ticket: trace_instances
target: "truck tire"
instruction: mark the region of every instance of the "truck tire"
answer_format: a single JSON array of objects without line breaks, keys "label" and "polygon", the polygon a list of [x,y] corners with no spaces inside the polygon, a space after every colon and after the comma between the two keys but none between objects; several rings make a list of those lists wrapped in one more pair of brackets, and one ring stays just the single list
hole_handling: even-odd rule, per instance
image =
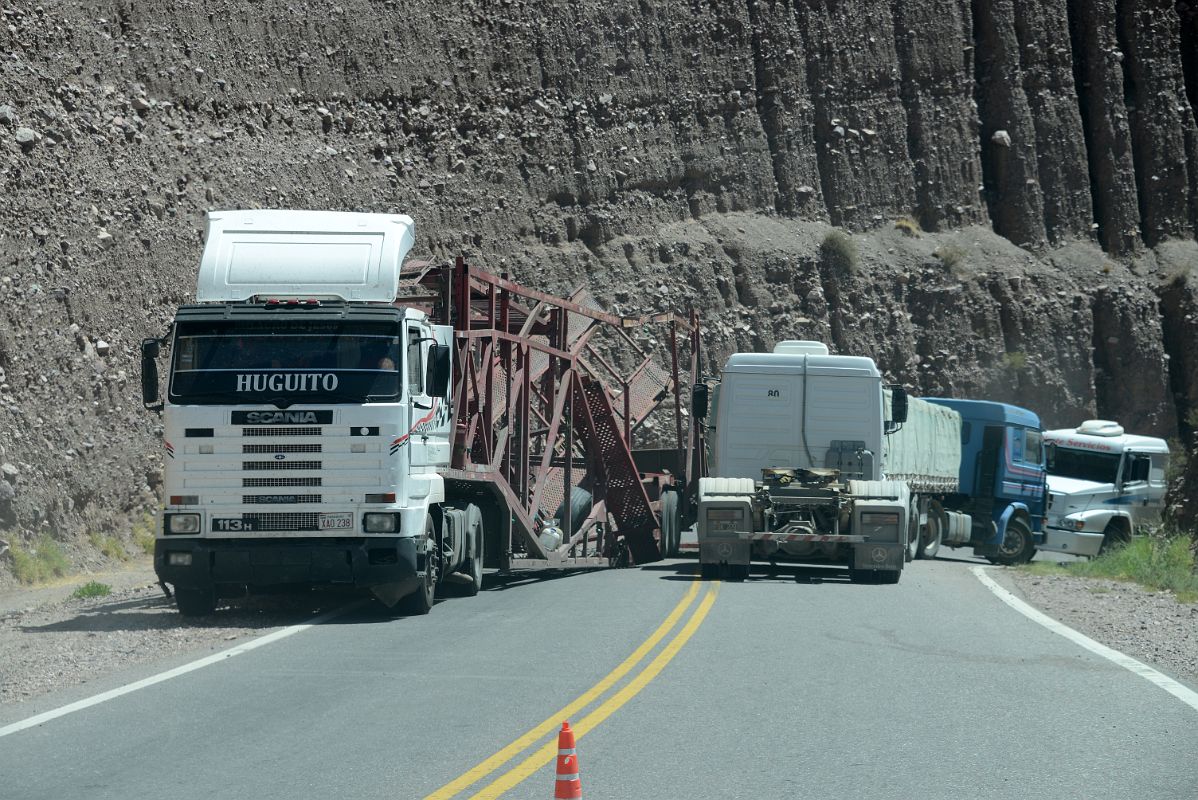
[{"label": "truck tire", "polygon": [[485,532],[483,524],[483,516],[478,506],[471,504],[466,507],[466,530],[470,538],[470,555],[464,560],[462,572],[470,578],[470,583],[461,586],[461,592],[464,596],[471,597],[476,596],[483,586],[483,570],[485,551]]},{"label": "truck tire", "polygon": [[400,600],[393,609],[405,615],[427,615],[434,605],[437,585],[439,559],[434,524],[431,517],[426,517],[425,543],[426,549],[424,577],[417,589]]},{"label": "truck tire", "polygon": [[905,561],[910,562],[919,557],[922,541],[922,534],[919,522],[919,506],[918,497],[912,497],[908,510],[907,539]]},{"label": "truck tire", "polygon": [[919,558],[934,559],[937,555],[942,543],[944,530],[944,520],[938,504],[932,504],[928,511],[928,523],[922,537]]},{"label": "truck tire", "polygon": [[[571,491],[568,506],[570,525],[570,535],[576,533],[590,513],[594,504],[591,493],[577,485],[571,487]],[[565,532],[566,524],[567,503],[563,501],[555,511],[555,516],[558,520],[563,532]]]},{"label": "truck tire", "polygon": [[660,545],[663,557],[670,558],[677,557],[679,551],[681,521],[677,491],[664,491],[661,496],[660,503]]},{"label": "truck tire", "polygon": [[743,582],[749,577],[750,571],[750,564],[728,564],[728,580],[732,582]]},{"label": "truck tire", "polygon": [[1117,519],[1112,519],[1106,526],[1104,530],[1102,543],[1099,550],[1100,555],[1129,543],[1131,538],[1128,527],[1124,523]]},{"label": "truck tire", "polygon": [[701,575],[702,579],[708,581],[720,579],[720,564],[716,563],[703,563],[700,565]]},{"label": "truck tire", "polygon": [[993,563],[1008,566],[1030,562],[1035,553],[1035,545],[1030,527],[1021,517],[1013,517],[1008,523],[1003,541],[994,556],[989,558]]},{"label": "truck tire", "polygon": [[189,617],[201,617],[213,614],[215,610],[216,598],[214,587],[210,585],[204,586],[183,586],[175,585],[174,591],[177,608],[182,616]]}]

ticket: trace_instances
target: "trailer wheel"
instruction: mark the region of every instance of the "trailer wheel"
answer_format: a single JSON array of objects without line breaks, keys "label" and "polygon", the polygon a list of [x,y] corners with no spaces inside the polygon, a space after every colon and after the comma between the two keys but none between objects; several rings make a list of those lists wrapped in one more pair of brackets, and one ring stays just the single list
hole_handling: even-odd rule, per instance
[{"label": "trailer wheel", "polygon": [[434,605],[438,574],[438,564],[439,560],[436,539],[434,524],[431,516],[426,518],[425,543],[426,548],[424,577],[419,586],[416,590],[403,598],[396,604],[395,609],[407,615],[427,615]]},{"label": "trailer wheel", "polygon": [[1004,538],[995,555],[989,559],[994,563],[1007,566],[1029,562],[1035,554],[1035,545],[1030,527],[1021,517],[1014,517],[1008,522]]},{"label": "trailer wheel", "polygon": [[943,537],[943,517],[938,503],[929,506],[927,527],[922,537],[919,558],[934,559],[939,551]]},{"label": "trailer wheel", "polygon": [[210,615],[215,611],[216,599],[215,589],[212,585],[200,586],[183,586],[175,585],[174,592],[177,607],[181,615],[187,617],[201,617]]},{"label": "trailer wheel", "polygon": [[663,557],[670,558],[678,556],[680,542],[681,524],[678,496],[676,491],[664,491],[661,496],[660,503],[660,545]]}]

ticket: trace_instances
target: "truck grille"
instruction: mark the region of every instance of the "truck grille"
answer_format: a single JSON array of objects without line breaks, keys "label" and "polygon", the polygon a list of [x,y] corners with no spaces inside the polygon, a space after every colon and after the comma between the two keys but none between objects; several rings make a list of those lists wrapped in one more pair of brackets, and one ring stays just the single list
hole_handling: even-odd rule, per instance
[{"label": "truck grille", "polygon": [[300,453],[315,453],[322,452],[322,444],[309,444],[242,444],[242,450],[243,454]]},{"label": "truck grille", "polygon": [[322,477],[291,477],[257,478],[242,478],[242,488],[249,488],[308,487],[322,487]]},{"label": "truck grille", "polygon": [[322,467],[322,461],[242,461],[242,469],[247,471],[258,470],[320,470]]},{"label": "truck grille", "polygon": [[242,429],[242,436],[248,437],[255,436],[321,436],[323,429],[318,427],[247,427]]},{"label": "truck grille", "polygon": [[322,495],[316,494],[310,494],[306,495],[243,495],[242,500],[243,504],[268,504],[293,503],[297,504],[308,503],[317,503],[322,502]]},{"label": "truck grille", "polygon": [[242,514],[242,520],[254,522],[254,531],[319,531],[319,512],[313,512],[273,513],[265,512],[263,513],[248,513]]}]

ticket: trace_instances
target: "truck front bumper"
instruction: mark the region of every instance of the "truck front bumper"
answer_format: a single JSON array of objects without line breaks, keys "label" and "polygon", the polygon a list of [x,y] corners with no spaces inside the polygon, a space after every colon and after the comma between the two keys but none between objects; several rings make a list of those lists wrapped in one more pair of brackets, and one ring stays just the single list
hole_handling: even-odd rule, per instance
[{"label": "truck front bumper", "polygon": [[1044,534],[1044,541],[1038,545],[1039,549],[1049,551],[1085,556],[1096,556],[1101,548],[1104,537],[1103,533],[1099,532],[1069,530],[1047,527]]},{"label": "truck front bumper", "polygon": [[417,588],[423,575],[425,555],[416,553],[416,538],[390,536],[298,539],[255,539],[159,538],[155,545],[155,570],[160,580],[174,585],[205,587],[224,584],[251,587],[291,585],[343,585],[363,588],[396,583],[401,592]]}]

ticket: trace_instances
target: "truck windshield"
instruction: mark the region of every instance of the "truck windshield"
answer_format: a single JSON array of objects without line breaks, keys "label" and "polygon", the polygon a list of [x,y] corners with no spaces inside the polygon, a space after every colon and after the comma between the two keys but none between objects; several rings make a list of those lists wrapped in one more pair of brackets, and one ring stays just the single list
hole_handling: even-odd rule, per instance
[{"label": "truck windshield", "polygon": [[1049,449],[1050,455],[1048,470],[1050,475],[1100,483],[1115,483],[1117,477],[1120,459],[1119,455],[1067,449],[1058,445]]},{"label": "truck windshield", "polygon": [[171,402],[187,404],[356,402],[397,400],[400,390],[399,322],[394,321],[314,320],[273,318],[268,320],[231,320],[180,322],[177,327],[170,387]]}]

